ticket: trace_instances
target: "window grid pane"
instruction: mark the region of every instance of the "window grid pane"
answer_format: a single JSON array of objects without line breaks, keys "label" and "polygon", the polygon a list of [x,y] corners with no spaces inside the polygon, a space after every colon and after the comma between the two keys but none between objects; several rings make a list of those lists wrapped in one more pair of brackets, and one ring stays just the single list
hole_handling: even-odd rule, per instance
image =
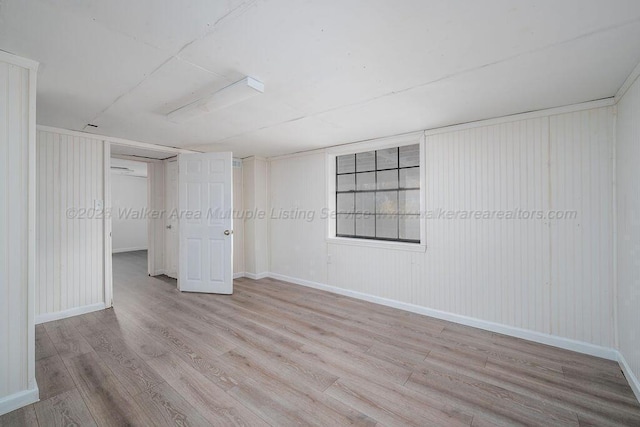
[{"label": "window grid pane", "polygon": [[376,191],[376,214],[398,214],[398,191]]},{"label": "window grid pane", "polygon": [[362,213],[371,215],[375,214],[376,210],[375,199],[375,193],[369,192],[364,193],[356,193],[355,204],[355,213]]},{"label": "window grid pane", "polygon": [[410,167],[419,166],[419,143],[414,145],[399,147],[399,167]]},{"label": "window grid pane", "polygon": [[375,216],[370,214],[369,215],[365,214],[357,214],[355,224],[355,234],[357,237],[374,238],[376,233],[376,225]]},{"label": "window grid pane", "polygon": [[393,169],[398,169],[398,148],[388,149],[380,150],[376,152],[376,170]]},{"label": "window grid pane", "polygon": [[399,238],[409,240],[420,240],[420,219],[419,215],[401,215],[399,218]]},{"label": "window grid pane", "polygon": [[412,168],[400,169],[399,172],[399,188],[420,188],[420,172],[419,168],[413,167]]},{"label": "window grid pane", "polygon": [[398,215],[376,215],[376,237],[387,239],[399,239],[398,234]]},{"label": "window grid pane", "polygon": [[361,153],[356,154],[356,171],[359,172],[374,171],[376,168],[375,164],[376,158],[375,152],[367,152]]},{"label": "window grid pane", "polygon": [[341,192],[342,191],[353,191],[356,189],[355,184],[355,180],[356,174],[347,174],[343,175],[337,175],[337,191]]},{"label": "window grid pane", "polygon": [[337,235],[350,236],[355,236],[355,229],[354,214],[337,214]]},{"label": "window grid pane", "polygon": [[355,200],[354,195],[356,194],[352,192],[350,193],[339,193],[337,196],[337,213],[355,213]]},{"label": "window grid pane", "polygon": [[356,190],[359,191],[375,190],[376,186],[376,172],[367,172],[363,173],[356,173]]},{"label": "window grid pane", "polygon": [[339,156],[336,158],[337,166],[336,170],[338,174],[351,173],[355,172],[355,155],[345,155],[343,156]]},{"label": "window grid pane", "polygon": [[400,190],[398,197],[398,212],[401,214],[414,214],[419,215],[420,205],[420,194],[419,190]]},{"label": "window grid pane", "polygon": [[376,173],[377,187],[378,190],[390,189],[394,189],[398,188],[398,172],[397,168],[392,170],[379,171]]}]

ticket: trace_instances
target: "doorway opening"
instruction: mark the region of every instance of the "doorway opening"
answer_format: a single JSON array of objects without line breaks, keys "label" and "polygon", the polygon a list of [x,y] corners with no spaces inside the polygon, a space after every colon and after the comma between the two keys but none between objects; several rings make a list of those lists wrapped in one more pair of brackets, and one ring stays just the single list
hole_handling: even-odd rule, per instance
[{"label": "doorway opening", "polygon": [[144,148],[111,143],[110,148],[110,167],[107,203],[110,208],[110,229],[108,234],[111,238],[111,252],[109,269],[111,274],[110,290],[112,303],[123,304],[132,299],[131,293],[143,292],[163,286],[172,289],[177,289],[177,261],[173,261],[177,256],[177,224],[172,223],[166,212],[176,209],[177,179],[176,153],[151,150]]},{"label": "doorway opening", "polygon": [[[120,289],[124,298],[118,300],[126,303],[126,293],[138,286],[143,290],[149,287],[168,286],[183,292],[233,294],[233,161],[231,152],[198,153],[167,147],[166,151],[144,143],[123,144],[111,142],[106,145],[108,164],[113,172],[105,175],[105,205],[111,214],[105,221],[105,299],[107,307],[113,306],[115,290]],[[144,174],[139,162],[146,163],[146,206],[143,194],[144,185],[129,179],[135,170],[141,170],[136,178],[140,179]],[[147,231],[146,245],[144,241],[145,227]]]},{"label": "doorway opening", "polygon": [[[111,185],[112,255],[113,278],[116,283],[132,276],[146,272],[148,264],[148,184],[147,163],[139,161],[117,158],[112,158],[110,167]],[[132,281],[132,285],[140,282]]]}]

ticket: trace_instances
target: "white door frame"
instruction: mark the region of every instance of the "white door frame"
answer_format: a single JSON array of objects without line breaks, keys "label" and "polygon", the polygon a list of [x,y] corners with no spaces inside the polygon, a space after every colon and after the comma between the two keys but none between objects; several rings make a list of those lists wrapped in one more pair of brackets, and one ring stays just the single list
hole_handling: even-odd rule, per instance
[{"label": "white door frame", "polygon": [[[85,134],[97,139],[103,139],[104,143],[104,167],[103,171],[104,181],[104,207],[106,211],[112,209],[111,196],[111,146],[112,144],[156,151],[164,153],[169,157],[183,153],[187,154],[198,153],[195,151],[146,143],[117,138],[102,137],[94,134]],[[106,308],[112,307],[113,303],[113,277],[112,254],[112,221],[111,217],[105,216],[104,221],[104,295]],[[115,155],[113,157],[150,163],[162,162],[163,160],[121,155]],[[148,203],[151,195],[147,191]],[[147,181],[148,189],[150,183]],[[150,244],[149,248],[153,251]],[[148,234],[150,230],[148,226]]]},{"label": "white door frame", "polygon": [[[178,276],[179,238],[178,234],[179,222],[177,218],[171,218],[173,208],[177,211],[179,202],[178,197],[178,160],[175,156],[174,158],[163,160],[164,168],[164,192],[165,196],[164,201],[166,215],[163,226],[165,227],[164,232],[164,274],[177,280]],[[168,179],[169,175],[169,168],[172,163],[175,167],[175,185],[173,197],[173,205],[169,204],[169,195],[171,192],[171,187]],[[174,249],[172,262],[175,262],[175,270],[171,269],[170,255]],[[173,233],[173,240],[167,238]],[[172,250],[172,243],[174,247]]]},{"label": "white door frame", "polygon": [[[163,160],[152,159],[126,155],[112,154],[111,158],[134,161],[147,164],[147,170],[148,170],[146,194],[147,194],[147,207],[151,210],[153,205],[152,200],[153,196],[151,192],[152,184],[149,172],[149,166],[153,164],[163,163],[165,161]],[[152,268],[155,250],[155,245],[152,245],[153,241],[153,225],[151,221],[147,219],[147,238],[149,258],[148,267],[148,274],[152,276],[152,272],[157,270],[156,268]],[[111,206],[112,194],[111,190],[107,191],[105,187],[105,207],[108,201],[109,206]],[[108,218],[110,223],[113,219],[113,215],[116,212],[112,212],[112,216]],[[109,172],[109,180],[111,180],[111,175]]]}]

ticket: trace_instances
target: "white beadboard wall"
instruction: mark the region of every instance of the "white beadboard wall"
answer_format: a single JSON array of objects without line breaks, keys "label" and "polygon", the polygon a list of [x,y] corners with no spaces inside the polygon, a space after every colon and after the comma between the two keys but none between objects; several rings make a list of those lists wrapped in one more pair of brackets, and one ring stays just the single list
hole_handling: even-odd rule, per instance
[{"label": "white beadboard wall", "polygon": [[[549,331],[549,316],[548,231],[547,224],[541,220],[469,219],[449,220],[440,218],[426,222],[427,252],[413,255],[414,273],[412,288],[406,291],[406,296],[415,304],[501,324],[538,331]],[[428,136],[425,145],[426,209],[507,211],[518,208],[525,210],[548,210],[548,155],[548,118],[532,119]],[[407,260],[410,272],[412,260]]]},{"label": "white beadboard wall", "polygon": [[308,210],[315,212],[313,222],[301,218],[292,220],[272,218],[269,211],[271,271],[288,276],[327,284],[327,248],[325,243],[326,227],[325,220],[320,219],[320,210],[326,205],[325,174],[325,153],[320,153],[298,155],[281,159],[275,159],[270,162],[270,204],[274,214],[278,214],[281,209],[285,211]]},{"label": "white beadboard wall", "polygon": [[0,51],[0,326],[0,404],[0,415],[38,400],[38,391],[35,379],[34,358],[34,327],[32,263],[33,227],[33,184],[32,165],[34,145],[35,117],[35,75],[38,65]]},{"label": "white beadboard wall", "polygon": [[[255,206],[255,172],[254,159],[243,159],[242,171],[243,179],[243,208],[248,211]],[[255,254],[253,237],[255,234],[255,221],[243,217],[244,229],[244,261],[245,271],[248,275],[255,274]]]},{"label": "white beadboard wall", "polygon": [[[149,245],[150,250],[148,253],[148,270],[153,276],[165,273],[165,218],[151,218],[147,221]],[[147,162],[149,201],[149,208],[155,211],[162,211],[166,209],[165,202],[165,161]]]},{"label": "white beadboard wall", "polygon": [[550,210],[576,210],[579,217],[574,221],[550,221],[551,318],[550,333],[609,347],[615,346],[613,298],[613,169],[614,107],[559,115],[550,117],[551,176],[550,181]]},{"label": "white beadboard wall", "polygon": [[[268,195],[269,177],[268,162],[261,158],[251,157],[243,160],[242,164],[243,200],[243,210],[254,216],[244,216],[244,259],[245,273],[248,277],[255,278],[264,277],[269,271],[269,220],[267,212],[268,206]],[[256,212],[263,212],[264,217],[257,217]]]},{"label": "white beadboard wall", "polygon": [[244,253],[244,222],[242,218],[238,218],[237,212],[243,212],[243,174],[242,161],[234,159],[233,174],[233,208],[236,213],[236,216],[233,221],[233,270],[234,274],[241,275],[245,272]]},{"label": "white beadboard wall", "polygon": [[92,210],[95,200],[104,200],[104,142],[101,140],[39,130],[37,134],[37,252],[38,263],[36,275],[36,322],[47,321],[60,312],[79,313],[89,307],[95,307],[104,302],[104,219],[91,214],[74,219],[67,216],[68,209]]},{"label": "white beadboard wall", "polygon": [[636,80],[619,102],[616,135],[616,162],[617,240],[617,314],[619,351],[635,376],[635,394],[640,399],[640,321],[640,151],[640,81]]},{"label": "white beadboard wall", "polygon": [[[326,221],[270,220],[271,272],[278,276],[322,284],[467,317],[607,347],[614,345],[612,227],[612,190],[613,106],[584,111],[470,127],[463,130],[428,133],[425,144],[426,209],[475,210],[577,210],[577,219],[558,221],[538,220],[432,219],[426,221],[426,252],[326,243]],[[314,210],[318,217],[326,204],[325,154],[317,153],[274,159],[270,162],[270,197],[272,210]]]}]

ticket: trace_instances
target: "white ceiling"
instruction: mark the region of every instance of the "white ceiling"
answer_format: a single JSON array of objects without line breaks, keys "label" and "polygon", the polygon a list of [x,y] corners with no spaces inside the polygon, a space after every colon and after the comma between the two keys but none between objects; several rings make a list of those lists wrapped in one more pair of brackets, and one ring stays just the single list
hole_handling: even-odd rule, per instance
[{"label": "white ceiling", "polygon": [[[136,0],[1,0],[0,5],[0,49],[40,61],[38,88],[38,123],[142,141],[206,151],[232,150],[237,157],[252,155],[268,156],[575,103],[613,96],[640,59],[640,2],[636,0],[486,0],[482,1],[370,0]],[[239,104],[181,124],[169,122],[165,114],[197,98],[199,94],[225,86],[247,75],[265,82],[265,93]],[[96,129],[85,128],[87,122],[100,126]]]}]

